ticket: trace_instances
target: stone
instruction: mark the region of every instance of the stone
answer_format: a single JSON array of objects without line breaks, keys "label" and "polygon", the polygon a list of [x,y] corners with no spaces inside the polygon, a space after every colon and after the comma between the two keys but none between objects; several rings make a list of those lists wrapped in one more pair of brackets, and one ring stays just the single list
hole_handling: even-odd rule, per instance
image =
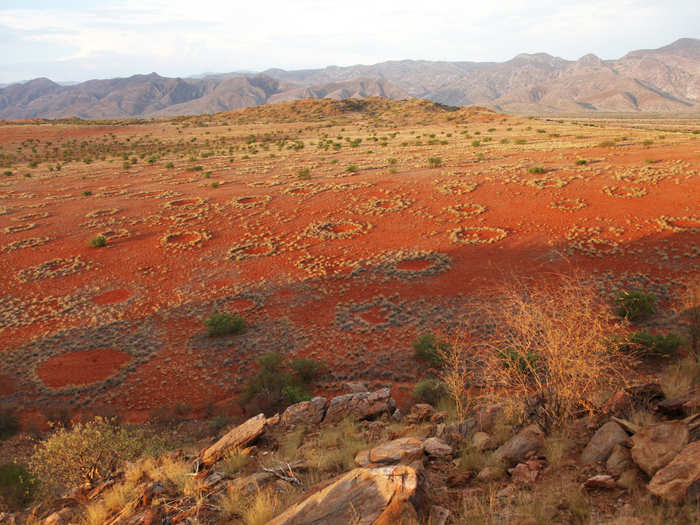
[{"label": "stone", "polygon": [[347,382],[343,383],[342,387],[344,392],[349,393],[358,393],[367,392],[368,389],[365,383],[358,381],[354,381],[352,382]]},{"label": "stone", "polygon": [[583,488],[588,489],[611,490],[616,488],[616,481],[612,476],[604,474],[600,474],[589,478],[582,484]]},{"label": "stone", "polygon": [[581,455],[581,462],[585,464],[591,464],[606,461],[615,446],[628,440],[629,436],[620,425],[613,421],[610,421],[601,426],[592,437],[583,451]]},{"label": "stone", "polygon": [[327,402],[326,397],[315,397],[309,401],[300,402],[290,406],[285,410],[281,417],[281,423],[285,426],[300,425],[298,424],[309,425],[317,425],[324,419]]},{"label": "stone", "polygon": [[395,517],[404,515],[412,506],[410,502],[418,487],[418,478],[415,469],[404,465],[399,465],[372,469],[362,468],[355,469],[338,477],[329,485],[288,509],[268,523],[268,525],[309,525],[322,523],[329,525],[343,525],[349,523],[360,525],[399,523]]},{"label": "stone", "polygon": [[424,422],[430,420],[435,413],[435,409],[429,404],[425,403],[419,403],[412,406],[410,412],[405,418],[407,423],[411,424],[415,424]]},{"label": "stone", "polygon": [[266,425],[266,419],[263,413],[257,415],[231,430],[211,446],[203,451],[201,455],[202,463],[208,467],[225,455],[227,451],[237,448],[243,448],[255,440],[264,432]]},{"label": "stone", "polygon": [[263,471],[244,477],[235,479],[226,483],[227,490],[231,491],[232,493],[241,494],[244,498],[255,493],[261,488],[277,479],[274,474]]},{"label": "stone", "polygon": [[445,422],[449,417],[449,413],[446,411],[439,411],[441,412],[436,412],[430,417],[430,421],[431,423],[440,424]]},{"label": "stone", "polygon": [[450,515],[450,511],[443,507],[436,505],[432,505],[430,509],[429,518],[428,522],[432,525],[446,525],[448,519]]},{"label": "stone", "polygon": [[527,463],[520,463],[508,471],[511,476],[511,481],[518,485],[530,485],[535,482],[539,474],[539,470],[531,468]]},{"label": "stone", "polygon": [[476,480],[483,482],[489,482],[497,480],[501,478],[504,473],[502,469],[496,467],[488,466],[480,471],[476,477]]},{"label": "stone", "polygon": [[656,410],[667,416],[682,416],[684,413],[684,406],[690,399],[690,395],[686,394],[687,395],[677,396],[672,398],[668,398],[658,403],[656,407]]},{"label": "stone", "polygon": [[424,447],[421,441],[411,437],[404,437],[384,443],[374,448],[369,451],[369,459],[371,464],[382,464],[409,463],[421,457],[424,451]]},{"label": "stone", "polygon": [[400,409],[397,408],[393,413],[392,415],[392,419],[397,422],[400,422],[403,418],[403,414]]},{"label": "stone", "polygon": [[690,496],[697,498],[700,491],[700,442],[693,442],[684,447],[672,461],[656,472],[648,485],[648,490],[656,496],[670,502],[680,503]]},{"label": "stone", "polygon": [[374,392],[366,392],[345,394],[331,399],[325,415],[324,422],[331,423],[338,422],[348,417],[356,420],[367,419],[379,416],[384,413],[392,413],[395,407],[395,402],[391,396],[389,388],[385,388]]},{"label": "stone", "polygon": [[538,425],[530,425],[522,430],[497,449],[494,453],[495,459],[504,460],[512,465],[525,461],[531,455],[539,451],[542,447],[544,443],[544,434]]},{"label": "stone", "polygon": [[472,471],[464,472],[458,471],[452,473],[448,475],[445,481],[446,486],[450,488],[459,488],[464,487],[475,477],[476,473]]},{"label": "stone", "polygon": [[428,456],[442,458],[448,457],[452,456],[453,452],[453,448],[448,444],[439,438],[432,437],[425,440],[423,444],[425,452]]},{"label": "stone", "polygon": [[632,466],[632,460],[630,450],[621,444],[616,444],[606,462],[606,469],[611,475],[619,476]]},{"label": "stone", "polygon": [[633,459],[638,466],[651,477],[660,469],[669,464],[688,442],[689,432],[686,424],[680,421],[671,421],[647,426],[643,428],[631,438],[632,445],[631,454]]},{"label": "stone", "polygon": [[471,443],[472,447],[480,451],[492,450],[497,448],[497,444],[495,440],[488,434],[484,432],[478,431],[473,435]]}]

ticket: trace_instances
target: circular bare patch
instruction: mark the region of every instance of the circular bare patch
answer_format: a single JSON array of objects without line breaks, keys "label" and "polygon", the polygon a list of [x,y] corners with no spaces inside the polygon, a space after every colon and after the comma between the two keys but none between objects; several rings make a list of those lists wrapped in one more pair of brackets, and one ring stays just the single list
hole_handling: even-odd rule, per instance
[{"label": "circular bare patch", "polygon": [[468,218],[473,217],[484,213],[488,208],[484,205],[473,203],[468,203],[466,204],[458,204],[447,208],[448,211],[453,214],[460,218]]},{"label": "circular bare patch", "polygon": [[25,224],[21,224],[9,226],[4,228],[4,232],[9,234],[12,233],[16,233],[30,230],[38,226],[36,223],[27,223]]},{"label": "circular bare patch", "polygon": [[618,186],[606,186],[601,189],[604,193],[612,197],[625,198],[638,198],[647,195],[648,191],[645,187],[634,187],[626,186],[628,187]]},{"label": "circular bare patch", "polygon": [[20,216],[11,218],[12,221],[17,222],[23,222],[41,219],[49,216],[49,212],[36,212],[32,213],[26,214]]},{"label": "circular bare patch", "polygon": [[99,294],[92,297],[93,304],[101,305],[105,305],[123,302],[124,301],[131,297],[132,293],[130,290],[124,289],[116,289]]},{"label": "circular bare patch", "polygon": [[166,247],[180,249],[187,249],[199,247],[207,240],[211,238],[210,234],[204,231],[180,231],[178,232],[172,232],[168,233],[161,238],[161,244]]},{"label": "circular bare patch", "polygon": [[399,198],[388,198],[384,199],[378,198],[372,198],[369,200],[359,205],[357,209],[358,213],[373,215],[379,215],[387,213],[390,213],[402,210],[410,206],[411,202],[410,200],[406,200]]},{"label": "circular bare patch", "polygon": [[48,237],[34,237],[16,241],[2,248],[2,252],[8,252],[20,249],[24,249],[43,245],[49,242],[52,239]]},{"label": "circular bare patch", "polygon": [[564,199],[559,201],[555,201],[549,204],[550,208],[569,212],[584,208],[587,206],[586,202],[579,198],[580,199]]},{"label": "circular bare patch", "polygon": [[272,239],[260,240],[251,239],[251,240],[241,242],[236,244],[229,250],[228,255],[229,259],[236,260],[242,260],[246,259],[273,255],[277,250],[277,245]]},{"label": "circular bare patch", "polygon": [[474,191],[478,187],[478,183],[462,182],[440,182],[436,181],[437,183],[436,189],[441,193],[446,194],[460,195],[470,193]]},{"label": "circular bare patch", "polygon": [[188,209],[186,210],[195,209],[204,206],[206,203],[206,199],[202,198],[183,198],[170,201],[165,204],[165,207],[171,209]]},{"label": "circular bare patch", "polygon": [[245,196],[237,198],[232,201],[233,206],[235,207],[247,209],[251,208],[264,207],[269,203],[271,199],[271,195],[258,195],[254,196]]},{"label": "circular bare patch", "polygon": [[36,370],[38,376],[45,385],[54,388],[62,388],[68,386],[88,385],[95,382],[102,381],[120,370],[132,358],[129,354],[113,349],[93,349],[68,353],[52,357],[42,363]]},{"label": "circular bare patch", "polygon": [[501,228],[481,226],[482,227],[475,226],[471,227],[461,227],[450,232],[450,240],[455,243],[460,244],[477,245],[490,244],[498,242],[504,239],[507,235],[507,231]]},{"label": "circular bare patch", "polygon": [[18,271],[16,275],[17,280],[23,283],[46,279],[63,277],[75,274],[91,267],[78,256],[70,258],[57,258],[43,263],[37,266]]},{"label": "circular bare patch", "polygon": [[306,236],[314,237],[326,240],[351,238],[367,232],[372,226],[368,223],[363,223],[347,220],[339,221],[324,221],[310,224],[305,231]]}]

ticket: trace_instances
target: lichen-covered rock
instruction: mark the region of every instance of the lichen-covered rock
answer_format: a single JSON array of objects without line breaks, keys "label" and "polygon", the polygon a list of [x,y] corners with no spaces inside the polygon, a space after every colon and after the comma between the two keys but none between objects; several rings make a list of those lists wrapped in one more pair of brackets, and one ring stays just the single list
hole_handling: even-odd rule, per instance
[{"label": "lichen-covered rock", "polygon": [[263,413],[257,415],[231,430],[221,438],[213,445],[203,451],[201,455],[202,463],[208,466],[216,462],[230,450],[244,447],[252,442],[264,432],[267,421]]},{"label": "lichen-covered rock", "polygon": [[681,421],[671,421],[647,426],[642,429],[631,438],[632,445],[631,454],[636,464],[651,477],[660,469],[669,464],[688,442],[689,432],[686,424]]},{"label": "lichen-covered rock", "polygon": [[360,466],[370,466],[387,465],[399,463],[409,464],[422,456],[424,449],[423,443],[421,441],[411,437],[405,437],[383,443],[367,451],[361,451],[356,455],[355,462]]},{"label": "lichen-covered rock", "polygon": [[599,428],[588,443],[581,455],[581,462],[585,464],[589,464],[606,461],[616,444],[623,443],[629,439],[628,434],[624,431],[620,425],[613,421],[610,421]]},{"label": "lichen-covered rock", "polygon": [[453,452],[453,448],[448,444],[442,440],[434,437],[432,437],[425,440],[423,444],[424,449],[427,455],[433,457],[444,458],[452,456]]},{"label": "lichen-covered rock", "polygon": [[406,514],[403,510],[404,506],[412,506],[409,500],[415,494],[418,484],[417,472],[409,466],[399,465],[395,466],[369,469],[359,468],[342,475],[329,485],[290,508],[267,524],[270,525],[316,525],[322,523],[326,525],[344,525],[350,523],[361,525],[368,525],[378,523],[396,523],[396,517]]},{"label": "lichen-covered rock", "polygon": [[286,426],[303,424],[314,425],[318,424],[324,419],[327,402],[326,397],[315,397],[309,401],[305,401],[289,406],[284,412],[281,417],[281,423]]},{"label": "lichen-covered rock", "polygon": [[323,422],[331,423],[340,421],[346,418],[350,418],[360,420],[379,416],[384,413],[392,414],[395,407],[395,402],[391,396],[389,388],[384,388],[374,392],[367,392],[346,394],[331,399]]},{"label": "lichen-covered rock", "polygon": [[541,449],[544,443],[544,434],[539,426],[535,425],[530,425],[511,438],[494,452],[495,457],[500,460],[503,460],[513,465],[524,461],[531,455]]},{"label": "lichen-covered rock", "polygon": [[700,442],[693,442],[683,448],[677,456],[667,465],[655,473],[648,486],[649,491],[656,496],[670,502],[680,503],[692,493],[697,498],[700,491]]}]

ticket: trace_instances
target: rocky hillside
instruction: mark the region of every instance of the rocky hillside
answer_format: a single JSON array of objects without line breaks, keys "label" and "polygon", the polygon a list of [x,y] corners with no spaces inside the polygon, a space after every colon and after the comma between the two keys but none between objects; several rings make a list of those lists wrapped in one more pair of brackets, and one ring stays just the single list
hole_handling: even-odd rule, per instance
[{"label": "rocky hillside", "polygon": [[339,99],[378,96],[396,99],[415,97],[455,106],[474,104],[509,113],[599,113],[603,112],[698,113],[700,100],[700,40],[685,38],[659,49],[633,51],[618,60],[603,60],[592,54],[570,61],[543,53],[519,55],[504,63],[404,61],[390,61],[368,66],[328,67],[323,69],[291,71],[271,69],[259,75],[221,74],[186,79],[161,77],[155,73],[118,79],[94,80],[66,87],[43,78],[0,88],[0,119],[54,118],[72,116],[88,119],[184,115],[211,113],[303,98],[324,98]]},{"label": "rocky hillside", "polygon": [[154,73],[126,78],[103,80],[94,80],[70,86],[63,86],[42,78],[0,89],[0,119],[19,119],[75,117],[87,119],[102,119],[205,114],[304,98],[321,98],[338,99],[377,96],[399,99],[406,98],[407,94],[383,80],[371,79],[357,79],[313,85],[303,87],[263,75],[247,76],[240,75],[198,79],[165,78]]}]

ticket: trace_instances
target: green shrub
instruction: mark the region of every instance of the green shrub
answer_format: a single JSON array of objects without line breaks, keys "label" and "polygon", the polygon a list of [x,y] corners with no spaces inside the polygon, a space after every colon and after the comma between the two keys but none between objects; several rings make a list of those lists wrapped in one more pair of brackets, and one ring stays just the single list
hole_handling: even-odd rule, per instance
[{"label": "green shrub", "polygon": [[7,411],[2,411],[0,414],[0,442],[16,434],[19,430],[20,426],[18,421],[16,417],[11,413]]},{"label": "green shrub", "polygon": [[481,144],[482,143],[478,140],[475,140],[470,144],[474,147],[479,147]]},{"label": "green shrub", "polygon": [[646,355],[667,356],[673,356],[677,354],[680,347],[684,342],[683,338],[677,334],[673,333],[665,335],[659,334],[653,335],[645,331],[641,331],[632,335],[629,340],[634,346],[634,348]]},{"label": "green shrub", "polygon": [[654,294],[648,293],[641,290],[620,290],[615,298],[616,308],[615,313],[619,316],[627,319],[633,322],[641,321],[648,318],[655,313],[655,306],[656,298]]},{"label": "green shrub", "polygon": [[90,190],[84,190],[82,193],[83,196],[90,196],[92,195],[92,191]]},{"label": "green shrub", "polygon": [[309,382],[315,380],[327,371],[327,367],[322,363],[313,359],[307,358],[298,358],[291,361],[289,365],[292,370],[296,373],[303,382]]},{"label": "green shrub", "polygon": [[273,352],[264,355],[256,361],[260,369],[246,381],[243,389],[244,399],[248,401],[256,400],[263,411],[270,411],[281,410],[287,406],[303,401],[309,400],[311,396],[308,390],[312,382],[328,369],[324,364],[309,358],[299,358],[287,363],[284,357],[277,353]]},{"label": "green shrub", "polygon": [[429,157],[428,160],[429,166],[432,168],[436,168],[441,166],[442,164],[442,159],[439,157]]},{"label": "green shrub", "polygon": [[585,159],[579,159],[574,163],[577,165],[586,165],[588,161]]},{"label": "green shrub", "polygon": [[21,510],[31,502],[36,482],[31,476],[25,467],[21,465],[11,463],[9,464],[0,465],[0,508],[5,507],[10,510]]},{"label": "green shrub", "polygon": [[144,455],[154,455],[162,451],[165,447],[164,441],[157,436],[151,435],[142,430],[130,429],[119,426],[114,420],[98,417],[85,423],[78,423],[70,429],[59,426],[53,434],[39,445],[29,462],[29,470],[35,479],[40,481],[42,491],[46,493],[56,493],[79,484],[86,479],[105,476],[123,462],[135,459]]},{"label": "green shrub", "polygon": [[107,243],[106,239],[104,235],[98,235],[90,240],[89,244],[91,245],[89,246],[96,248],[105,247]]},{"label": "green shrub", "polygon": [[413,392],[413,396],[416,400],[436,406],[440,400],[446,396],[448,392],[444,383],[436,379],[423,379],[414,386]]},{"label": "green shrub", "polygon": [[346,171],[350,173],[354,173],[358,171],[358,167],[356,165],[352,164],[346,167]]},{"label": "green shrub", "polygon": [[166,169],[173,169],[174,167],[174,163],[172,162],[167,162],[165,166]]},{"label": "green shrub", "polygon": [[534,352],[529,352],[525,355],[523,355],[511,347],[504,350],[497,350],[496,355],[502,362],[503,367],[507,369],[512,368],[516,369],[518,372],[528,375],[534,375],[538,369],[539,356]]},{"label": "green shrub", "polygon": [[311,173],[309,168],[301,168],[297,170],[297,178],[301,180],[307,180],[311,179]]},{"label": "green shrub", "polygon": [[540,166],[536,167],[532,167],[527,171],[532,174],[541,174],[545,173],[545,169],[542,167],[538,167]]},{"label": "green shrub", "polygon": [[238,316],[233,316],[228,313],[215,313],[205,320],[205,324],[208,328],[208,336],[212,337],[217,336],[233,334],[234,335],[242,333],[245,329],[245,323],[244,319]]},{"label": "green shrub", "polygon": [[419,360],[424,361],[433,367],[438,368],[442,366],[444,353],[449,350],[450,346],[448,342],[440,341],[432,334],[422,334],[412,345],[414,350],[414,356]]}]

